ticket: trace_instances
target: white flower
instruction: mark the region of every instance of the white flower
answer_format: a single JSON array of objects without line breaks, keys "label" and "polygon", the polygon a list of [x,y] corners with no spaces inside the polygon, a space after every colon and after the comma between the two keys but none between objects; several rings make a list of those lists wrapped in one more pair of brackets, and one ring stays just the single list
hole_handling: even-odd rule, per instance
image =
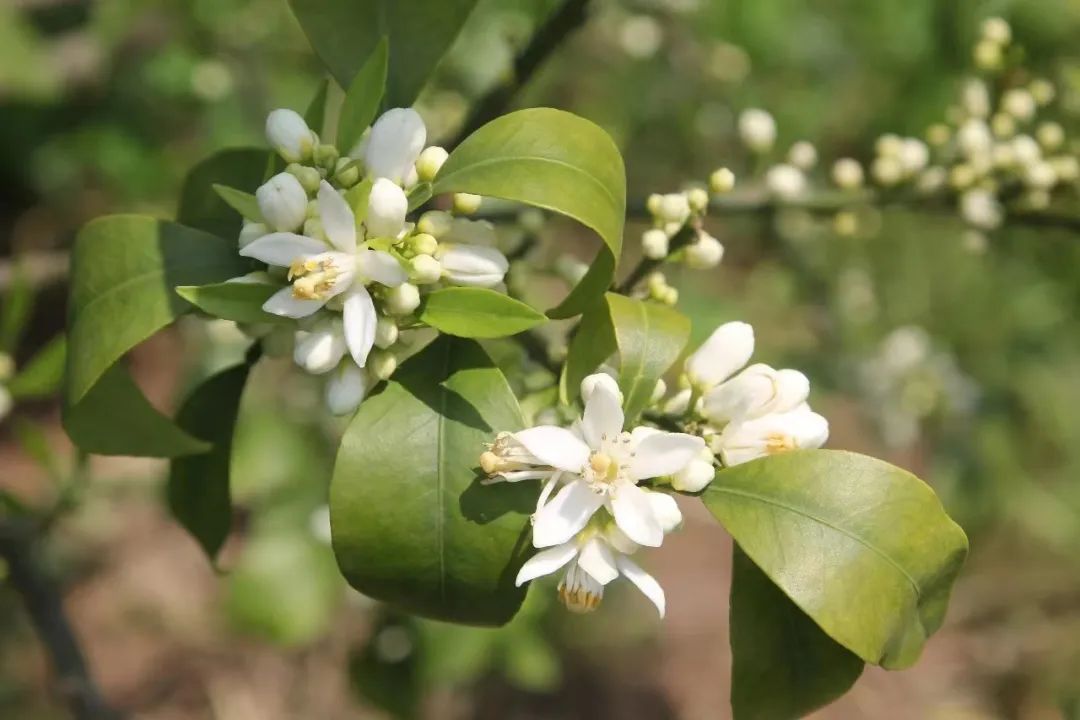
[{"label": "white flower", "polygon": [[990,129],[984,120],[971,118],[960,127],[957,133],[957,142],[965,155],[970,158],[989,153],[993,143],[993,139]]},{"label": "white flower", "polygon": [[702,414],[712,422],[720,424],[755,418],[771,413],[790,411],[805,402],[809,394],[809,381],[803,373],[790,369],[776,370],[767,365],[758,363],[748,367],[733,377],[708,391],[702,399]]},{"label": "white flower", "polygon": [[360,404],[366,395],[369,388],[370,382],[366,371],[358,366],[349,358],[345,358],[330,376],[325,387],[325,401],[331,413],[338,415],[344,415],[352,413]]},{"label": "white flower", "polygon": [[299,228],[304,222],[307,210],[308,196],[298,179],[290,173],[283,172],[274,176],[256,190],[256,198],[262,216],[274,230],[282,232],[292,232]]},{"label": "white flower", "polygon": [[317,141],[315,134],[311,131],[303,117],[291,109],[276,109],[269,114],[266,121],[265,132],[270,145],[289,163],[298,163],[310,157]]},{"label": "white flower", "polygon": [[364,160],[369,175],[378,178],[385,178],[398,185],[403,185],[413,170],[416,162],[424,148],[426,137],[426,128],[422,119],[416,111],[408,108],[395,108],[384,113],[373,126],[364,151]]},{"label": "white flower", "polygon": [[589,375],[581,381],[580,392],[583,402],[587,403],[589,399],[598,386],[604,386],[605,390],[615,395],[618,399],[620,406],[623,401],[623,396],[616,379],[612,375],[604,371]]},{"label": "white flower", "polygon": [[441,263],[431,255],[427,254],[418,254],[410,260],[410,279],[417,284],[430,284],[438,282],[442,275],[443,269]]},{"label": "white flower", "polygon": [[[604,528],[589,527],[566,542],[539,552],[523,564],[516,579],[517,586],[541,576],[552,574],[567,566],[566,572],[558,587],[560,600],[572,612],[587,613],[596,609],[602,600],[605,586],[621,576],[627,577],[656,607],[662,619],[665,613],[665,595],[658,582],[629,559],[628,555],[639,549],[638,545],[628,538],[615,526],[609,524]],[[649,498],[660,502],[673,501],[670,497],[659,493],[647,493]]]},{"label": "white flower", "polygon": [[296,332],[293,354],[294,362],[311,374],[327,374],[337,366],[348,350],[342,320],[336,317],[327,317],[320,320],[309,330],[301,330]]},{"label": "white flower", "polygon": [[703,391],[718,385],[746,365],[753,353],[754,345],[754,330],[749,324],[742,322],[730,322],[719,326],[701,346],[687,358],[685,365],[686,373],[692,385]]},{"label": "white flower", "polygon": [[241,250],[241,255],[254,258],[270,265],[288,268],[291,285],[274,294],[263,306],[264,311],[281,316],[299,318],[311,315],[321,308],[332,298],[343,295],[344,332],[350,353],[358,366],[363,368],[373,343],[377,318],[373,301],[365,286],[373,281],[389,287],[400,286],[406,279],[406,274],[396,259],[386,252],[371,250],[358,243],[353,212],[340,194],[324,181],[319,189],[318,204],[323,227],[330,244],[306,236],[283,232],[273,233],[260,238]]},{"label": "white flower", "polygon": [[1003,220],[1004,212],[995,195],[987,190],[976,189],[964,192],[960,198],[960,208],[961,214],[966,222],[975,227],[986,230],[991,230],[1000,226]]},{"label": "white flower", "polygon": [[778,164],[768,170],[766,176],[766,186],[773,195],[783,200],[794,200],[804,193],[806,186],[806,180],[804,174],[797,168],[788,164]]},{"label": "white flower", "polygon": [[688,267],[701,270],[710,269],[719,265],[723,257],[724,247],[716,238],[703,231],[698,231],[696,240],[688,245],[685,250],[685,260]]},{"label": "white flower", "polygon": [[864,173],[861,165],[857,160],[850,158],[840,158],[834,165],[832,171],[832,177],[837,186],[846,190],[858,189],[864,183]]},{"label": "white flower", "polygon": [[404,227],[406,217],[408,210],[408,201],[405,192],[397,185],[385,178],[378,178],[373,184],[369,195],[368,212],[364,224],[370,237],[395,238],[399,235]]},{"label": "white flower", "polygon": [[714,437],[710,444],[712,450],[719,455],[725,466],[733,466],[764,456],[801,449],[812,449],[821,447],[828,438],[828,423],[825,418],[811,411],[808,406],[804,405],[788,412],[768,414],[758,418],[729,424],[720,434]]},{"label": "white flower", "polygon": [[[540,548],[566,543],[584,528],[600,507],[606,508],[622,532],[637,544],[658,547],[663,539],[664,527],[647,492],[636,485],[642,480],[671,475],[683,469],[705,446],[701,438],[679,433],[668,433],[644,427],[623,433],[624,416],[618,394],[612,390],[610,380],[595,381],[588,395],[582,420],[571,430],[553,426],[538,426],[520,432],[499,434],[491,448],[481,456],[481,467],[495,480],[518,481],[528,479],[546,480],[534,519],[533,545]],[[548,503],[545,499],[561,481],[564,485]]]},{"label": "white flower", "polygon": [[769,150],[775,142],[777,129],[774,118],[766,111],[759,109],[747,109],[740,114],[738,121],[738,129],[740,137],[747,147],[756,152],[763,152]]},{"label": "white flower", "polygon": [[674,489],[681,492],[696,493],[704,489],[715,478],[714,457],[710,449],[706,448],[699,452],[698,456],[689,463],[680,471],[671,476],[671,484]]},{"label": "white flower", "polygon": [[656,260],[663,259],[668,254],[669,248],[669,237],[662,229],[656,228],[652,228],[645,231],[642,235],[641,241],[642,245],[642,251],[645,257]]},{"label": "white flower", "polygon": [[473,245],[448,243],[444,242],[439,245],[436,255],[437,260],[441,263],[443,276],[450,284],[490,288],[500,284],[509,268],[509,261],[500,251],[492,247]]}]

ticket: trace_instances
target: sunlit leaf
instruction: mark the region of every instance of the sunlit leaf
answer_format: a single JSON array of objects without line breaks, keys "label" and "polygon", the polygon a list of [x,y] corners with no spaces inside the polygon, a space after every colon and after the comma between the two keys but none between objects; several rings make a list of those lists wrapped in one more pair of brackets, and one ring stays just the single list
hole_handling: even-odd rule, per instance
[{"label": "sunlit leaf", "polygon": [[499,292],[484,288],[454,287],[434,291],[426,297],[420,315],[420,320],[445,333],[461,337],[484,338],[503,337],[519,333],[546,321],[546,316],[524,303]]},{"label": "sunlit leaf", "polygon": [[275,285],[255,282],[225,282],[201,286],[180,286],[175,289],[179,295],[204,312],[212,316],[241,323],[288,323],[289,319],[267,313],[262,310],[262,305],[281,288]]}]

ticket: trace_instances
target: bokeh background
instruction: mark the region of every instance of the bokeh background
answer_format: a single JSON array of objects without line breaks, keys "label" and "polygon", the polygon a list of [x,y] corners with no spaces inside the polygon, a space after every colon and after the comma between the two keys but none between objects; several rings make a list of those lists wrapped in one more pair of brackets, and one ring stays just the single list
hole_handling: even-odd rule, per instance
[{"label": "bokeh background", "polygon": [[[584,619],[561,611],[547,585],[535,588],[519,617],[502,630],[473,630],[404,618],[346,589],[328,548],[323,507],[339,424],[323,417],[315,389],[281,360],[261,363],[244,401],[233,465],[233,490],[242,511],[219,574],[168,516],[162,499],[164,465],[145,461],[80,457],[65,439],[50,394],[19,404],[0,426],[0,486],[7,501],[57,509],[45,560],[64,588],[66,605],[106,697],[135,718],[265,720],[301,718],[725,718],[728,712],[727,593],[731,540],[695,502],[683,503],[687,526],[647,559],[669,594],[669,618],[662,623],[632,590],[612,589],[600,613]],[[718,272],[672,271],[700,339],[722,320],[743,319],[756,325],[762,361],[802,368],[814,379],[815,406],[833,422],[831,446],[877,454],[928,479],[972,539],[972,555],[954,595],[948,622],[913,669],[895,674],[869,669],[850,695],[818,714],[822,718],[1080,718],[1080,238],[1075,231],[1006,227],[979,244],[951,214],[891,210],[873,214],[857,234],[837,235],[829,218],[793,212],[710,218],[709,228],[728,248]],[[728,164],[744,179],[752,171],[734,133],[739,109],[767,107],[779,121],[779,153],[797,139],[812,140],[823,158],[872,156],[874,139],[886,130],[917,136],[954,101],[982,17],[1007,16],[1031,69],[1056,81],[1066,131],[1080,131],[1080,1],[1062,0],[594,0],[587,24],[546,63],[516,102],[570,109],[605,126],[626,155],[630,198],[672,190]],[[84,221],[109,211],[172,215],[184,173],[195,161],[225,146],[261,144],[262,122],[270,108],[305,108],[322,74],[284,0],[3,0],[0,17],[0,341],[19,366],[50,346],[64,325],[68,246]],[[451,139],[467,115],[470,102],[507,78],[514,55],[558,3],[554,0],[483,0],[419,105],[435,138]],[[241,353],[245,341],[230,324],[191,320],[149,341],[132,358],[137,379],[156,403],[173,408],[187,385]],[[66,718],[51,689],[45,657],[0,566],[0,718]],[[589,235],[556,220],[542,232],[547,242],[588,257]],[[628,227],[631,259],[641,226]]]}]

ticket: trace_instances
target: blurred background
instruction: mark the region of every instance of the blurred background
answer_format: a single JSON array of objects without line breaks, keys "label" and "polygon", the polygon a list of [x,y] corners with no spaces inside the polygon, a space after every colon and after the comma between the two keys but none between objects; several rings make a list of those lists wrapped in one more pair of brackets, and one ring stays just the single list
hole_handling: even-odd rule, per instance
[{"label": "blurred background", "polygon": [[[616,587],[593,617],[574,617],[555,604],[553,588],[538,584],[517,619],[501,630],[473,630],[403,617],[345,588],[328,545],[325,497],[340,425],[323,415],[316,386],[281,360],[261,363],[244,399],[233,463],[233,492],[242,512],[218,573],[164,508],[162,462],[80,457],[63,436],[55,396],[65,312],[67,249],[81,224],[106,212],[144,212],[170,217],[186,171],[199,159],[227,146],[261,145],[264,116],[274,107],[306,108],[322,74],[284,0],[3,0],[0,13],[0,348],[13,359],[15,405],[0,424],[0,505],[48,508],[56,521],[43,557],[63,587],[66,606],[106,698],[133,717],[158,719],[427,718],[727,718],[729,538],[695,502],[685,502],[686,527],[647,559],[668,594],[669,616],[662,624],[634,591]],[[1005,227],[978,243],[955,215],[890,210],[872,213],[856,233],[836,233],[831,218],[794,211],[728,218],[714,211],[708,226],[728,250],[718,272],[669,272],[700,339],[721,321],[743,318],[756,326],[761,361],[804,369],[814,382],[814,404],[833,424],[829,446],[876,454],[927,478],[972,539],[972,555],[955,592],[948,622],[913,669],[895,674],[870,668],[848,696],[817,714],[822,718],[1080,718],[1080,236],[1075,230]],[[723,165],[752,174],[735,129],[739,110],[764,106],[778,119],[778,156],[795,140],[812,140],[823,158],[872,157],[875,138],[886,131],[918,136],[956,100],[982,17],[1006,16],[1032,70],[1056,82],[1061,122],[1071,137],[1080,129],[1080,1],[1064,0],[593,0],[588,21],[540,70],[516,103],[565,107],[603,125],[626,155],[630,198],[675,190]],[[473,100],[506,80],[516,53],[559,2],[555,0],[483,0],[420,103],[434,139],[452,140]],[[189,384],[238,356],[246,342],[231,324],[188,319],[139,348],[132,361],[136,376],[153,401],[172,409]],[[0,717],[35,720],[68,717],[51,686],[46,659],[0,564]],[[590,246],[595,241],[573,223],[551,222],[540,232],[550,247]],[[629,267],[643,224],[628,226]]]}]

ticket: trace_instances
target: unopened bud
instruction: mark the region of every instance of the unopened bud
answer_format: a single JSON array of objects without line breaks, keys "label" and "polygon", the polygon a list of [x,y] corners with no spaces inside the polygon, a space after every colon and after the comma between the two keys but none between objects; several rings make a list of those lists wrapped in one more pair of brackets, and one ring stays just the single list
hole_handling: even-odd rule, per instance
[{"label": "unopened bud", "polygon": [[864,172],[862,167],[857,160],[850,158],[841,158],[835,162],[832,171],[832,177],[835,184],[842,189],[847,190],[854,190],[861,187],[864,181]]},{"label": "unopened bud", "polygon": [[654,228],[645,231],[642,236],[642,252],[648,258],[655,260],[660,260],[666,257],[669,251],[669,239],[666,233],[662,230],[658,228]]},{"label": "unopened bud", "polygon": [[708,194],[706,190],[698,186],[687,191],[686,196],[691,210],[696,213],[702,213],[707,209],[709,200]]},{"label": "unopened bud", "polygon": [[331,171],[336,165],[339,155],[337,148],[332,145],[326,144],[320,144],[315,149],[313,155],[313,160],[316,165]]},{"label": "unopened bud", "polygon": [[288,162],[295,163],[309,159],[317,139],[315,135],[310,129],[303,117],[294,111],[287,109],[278,109],[268,115],[265,128],[267,139],[277,152]]},{"label": "unopened bud", "polygon": [[325,231],[320,217],[311,217],[305,220],[303,227],[303,235],[312,238],[326,241]]},{"label": "unopened bud", "polygon": [[738,120],[738,129],[740,137],[745,145],[754,152],[762,153],[772,148],[776,138],[776,124],[772,115],[766,111],[759,109],[749,109],[742,112]]},{"label": "unopened bud", "polygon": [[442,274],[442,267],[439,261],[430,255],[424,254],[420,254],[411,259],[410,264],[410,278],[414,283],[421,284],[431,284],[439,281]]},{"label": "unopened bud", "polygon": [[368,358],[366,367],[373,376],[380,380],[386,380],[393,374],[397,367],[397,360],[393,353],[386,350],[377,349],[372,351]]},{"label": "unopened bud", "polygon": [[444,148],[437,146],[430,146],[422,151],[415,165],[419,180],[426,182],[432,182],[449,155]]},{"label": "unopened bud", "polygon": [[793,144],[790,149],[788,155],[788,162],[803,171],[808,171],[816,165],[818,157],[817,151],[813,144],[806,141],[800,141]]},{"label": "unopened bud", "polygon": [[1039,106],[1045,106],[1050,104],[1054,99],[1056,95],[1056,90],[1053,84],[1048,80],[1041,78],[1037,78],[1030,83],[1029,90]]},{"label": "unopened bud", "polygon": [[663,202],[663,196],[657,193],[652,193],[647,197],[646,208],[650,214],[655,217],[659,215],[661,210],[661,206]]},{"label": "unopened bud", "polygon": [[1048,152],[1052,152],[1058,149],[1064,144],[1065,138],[1065,133],[1063,127],[1059,124],[1055,122],[1045,122],[1040,124],[1036,131],[1036,138],[1040,145]]},{"label": "unopened bud", "polygon": [[408,283],[404,283],[396,287],[387,289],[384,295],[385,305],[388,312],[393,315],[402,316],[409,315],[419,307],[420,301],[419,289],[415,285]]},{"label": "unopened bud", "polygon": [[734,187],[736,182],[736,178],[733,172],[729,169],[725,167],[716,170],[710,175],[709,182],[711,191],[715,194],[724,194],[730,192]]},{"label": "unopened bud", "polygon": [[1005,45],[1009,43],[1012,37],[1011,28],[1008,22],[1000,17],[989,17],[984,20],[981,27],[981,35],[984,40],[1001,45]]},{"label": "unopened bud", "polygon": [[295,231],[303,222],[306,214],[308,200],[307,193],[296,177],[285,171],[274,176],[256,190],[256,197],[262,216],[274,230],[285,232]]},{"label": "unopened bud", "polygon": [[434,255],[438,248],[438,242],[434,236],[425,232],[421,232],[411,236],[408,240],[408,247],[415,253],[419,255]]},{"label": "unopened bud", "polygon": [[976,67],[982,70],[988,71],[992,71],[1000,69],[1003,63],[1003,53],[1001,44],[984,39],[979,41],[976,45],[973,52],[973,57]]},{"label": "unopened bud", "polygon": [[685,264],[692,269],[706,270],[716,267],[722,260],[724,249],[721,243],[714,237],[703,231],[699,231],[697,239],[685,248]]},{"label": "unopened bud", "polygon": [[398,340],[399,334],[399,329],[396,323],[393,319],[387,317],[381,316],[376,323],[375,336],[374,342],[376,347],[386,349],[390,347]]},{"label": "unopened bud", "polygon": [[322,178],[321,174],[315,168],[292,163],[286,167],[286,172],[297,178],[301,185],[308,194],[313,194],[318,191]]},{"label": "unopened bud", "polygon": [[347,158],[340,158],[336,165],[336,171],[334,177],[335,181],[343,188],[348,188],[353,186],[360,180],[360,171],[357,161]]},{"label": "unopened bud", "polygon": [[482,202],[482,196],[469,193],[455,193],[453,197],[453,209],[455,213],[465,215],[470,215],[478,211]]},{"label": "unopened bud", "polygon": [[443,236],[449,232],[453,224],[453,218],[448,212],[442,211],[428,211],[421,216],[417,224],[417,230],[421,233],[427,234],[437,239]]}]

